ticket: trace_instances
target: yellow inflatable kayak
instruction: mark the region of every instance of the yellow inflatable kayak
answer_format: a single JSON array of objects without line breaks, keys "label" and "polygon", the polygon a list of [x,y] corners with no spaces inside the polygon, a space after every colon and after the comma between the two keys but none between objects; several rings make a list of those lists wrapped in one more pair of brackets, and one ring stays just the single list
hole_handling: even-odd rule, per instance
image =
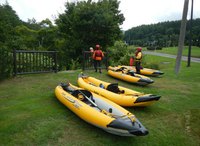
[{"label": "yellow inflatable kayak", "polygon": [[[158,70],[146,68],[142,68],[141,70],[140,68],[140,74],[150,76],[159,76],[164,74],[164,72]],[[123,65],[121,66],[117,66],[120,67],[124,67],[128,69],[129,70],[134,70],[132,71],[136,72],[135,66],[127,66]]]},{"label": "yellow inflatable kayak", "polygon": [[108,75],[109,75],[115,78],[128,82],[140,85],[145,85],[152,84],[154,81],[148,77],[134,73],[135,72],[131,71],[124,67],[113,67],[109,66],[108,69]]},{"label": "yellow inflatable kayak", "polygon": [[131,106],[148,106],[155,102],[159,100],[161,96],[157,95],[150,94],[146,94],[135,91],[124,87],[118,86],[118,84],[114,83],[111,84],[107,82],[99,80],[95,78],[87,76],[83,74],[79,74],[78,80],[78,84],[80,87],[95,93],[104,97],[118,104],[118,105],[130,107]]},{"label": "yellow inflatable kayak", "polygon": [[148,134],[148,131],[133,114],[128,111],[120,106],[100,96],[90,92],[76,87],[71,84],[67,83],[68,84],[61,83],[61,84],[57,86],[55,90],[55,94],[58,100],[62,103],[78,116],[85,121],[89,123],[110,133],[122,136],[143,136]]}]

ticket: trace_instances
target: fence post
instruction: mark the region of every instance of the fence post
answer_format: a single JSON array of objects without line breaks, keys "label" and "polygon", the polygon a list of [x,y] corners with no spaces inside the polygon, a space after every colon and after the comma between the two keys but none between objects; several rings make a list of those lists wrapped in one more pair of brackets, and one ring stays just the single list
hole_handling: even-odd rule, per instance
[{"label": "fence post", "polygon": [[14,49],[13,52],[13,70],[14,74],[12,75],[16,76],[17,74],[17,68],[16,55],[16,49]]},{"label": "fence post", "polygon": [[82,69],[84,72],[85,68],[85,51],[84,50],[82,51],[83,55],[83,60]]},{"label": "fence post", "polygon": [[56,74],[58,70],[57,67],[57,51],[55,51],[54,54],[55,67],[55,72]]},{"label": "fence post", "polygon": [[106,70],[108,70],[108,58],[109,60],[108,55],[108,50],[106,53]]}]

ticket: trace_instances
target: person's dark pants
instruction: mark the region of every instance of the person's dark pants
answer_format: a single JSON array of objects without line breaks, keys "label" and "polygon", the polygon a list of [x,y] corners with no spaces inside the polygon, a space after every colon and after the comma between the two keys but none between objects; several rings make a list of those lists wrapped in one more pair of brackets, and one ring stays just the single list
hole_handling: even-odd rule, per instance
[{"label": "person's dark pants", "polygon": [[136,73],[139,74],[140,74],[141,62],[140,61],[136,61]]},{"label": "person's dark pants", "polygon": [[99,60],[94,60],[94,65],[95,71],[96,73],[98,68],[100,73],[101,71],[101,61]]}]

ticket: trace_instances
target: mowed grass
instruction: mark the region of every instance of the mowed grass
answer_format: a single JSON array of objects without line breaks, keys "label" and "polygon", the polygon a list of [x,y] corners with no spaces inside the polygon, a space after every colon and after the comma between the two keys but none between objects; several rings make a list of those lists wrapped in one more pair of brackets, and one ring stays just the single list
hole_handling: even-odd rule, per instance
[{"label": "mowed grass", "polygon": [[166,73],[161,77],[151,77],[156,82],[151,85],[143,87],[117,80],[107,75],[106,70],[103,70],[103,74],[96,73],[93,71],[85,71],[86,74],[108,82],[117,82],[121,85],[141,92],[148,93],[158,94],[162,96],[160,100],[151,106],[144,108],[136,108],[130,107],[126,109],[134,113],[137,117],[149,131],[149,135],[142,137],[121,137],[110,134],[83,121],[55,98],[54,91],[55,87],[61,82],[70,81],[72,84],[77,85],[77,77],[81,70],[46,74],[27,75],[19,76],[4,81],[0,83],[0,145],[70,145],[89,145],[93,146],[110,145],[108,146],[116,145],[120,146],[124,145],[145,146],[184,146],[188,145],[192,146],[196,146],[200,145],[200,102],[199,98],[200,82],[200,64],[196,63],[191,63],[191,67],[186,67],[186,62],[182,62],[182,66],[178,76],[174,74],[174,68],[175,60],[167,58],[147,55],[144,59],[149,62],[155,62],[159,64],[160,69]]},{"label": "mowed grass", "polygon": [[[166,53],[169,54],[176,55],[178,50],[178,47],[169,47],[165,48],[162,48],[162,50],[156,50],[156,52]],[[191,56],[194,57],[200,58],[200,47],[192,46],[191,49]],[[186,46],[183,48],[182,55],[187,56],[188,56],[188,52],[189,46]]]}]

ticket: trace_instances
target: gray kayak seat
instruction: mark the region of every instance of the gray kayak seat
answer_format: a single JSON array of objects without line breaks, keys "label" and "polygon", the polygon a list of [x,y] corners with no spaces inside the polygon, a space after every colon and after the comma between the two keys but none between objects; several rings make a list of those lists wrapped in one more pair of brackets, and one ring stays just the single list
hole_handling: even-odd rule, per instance
[{"label": "gray kayak seat", "polygon": [[60,85],[63,89],[64,90],[67,92],[71,93],[70,94],[74,91],[76,90],[72,88],[69,83],[61,83]]}]

